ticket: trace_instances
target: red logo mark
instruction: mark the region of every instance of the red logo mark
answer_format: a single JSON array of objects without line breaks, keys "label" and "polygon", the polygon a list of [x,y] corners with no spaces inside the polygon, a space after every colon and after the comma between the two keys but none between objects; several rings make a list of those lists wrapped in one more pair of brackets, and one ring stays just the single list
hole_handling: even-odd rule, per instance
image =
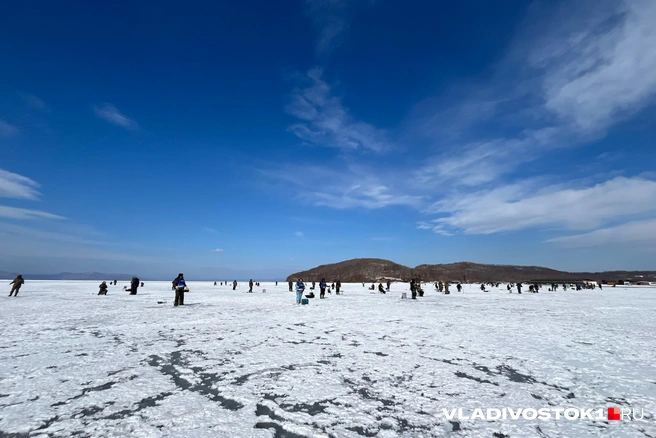
[{"label": "red logo mark", "polygon": [[607,416],[608,420],[619,420],[621,419],[620,408],[613,407],[609,407],[607,410]]}]

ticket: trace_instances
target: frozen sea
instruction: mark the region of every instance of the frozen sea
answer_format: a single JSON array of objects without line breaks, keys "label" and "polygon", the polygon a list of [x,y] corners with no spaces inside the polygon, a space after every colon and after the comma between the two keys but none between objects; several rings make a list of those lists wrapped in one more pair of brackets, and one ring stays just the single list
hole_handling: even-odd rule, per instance
[{"label": "frozen sea", "polygon": [[[125,282],[110,286],[108,296],[97,296],[99,281],[27,281],[17,298],[2,297],[0,327],[0,437],[292,437],[586,437],[656,437],[656,288],[617,288],[589,291],[567,291],[509,294],[504,287],[485,293],[476,285],[466,286],[464,292],[444,295],[425,284],[426,295],[417,301],[400,299],[408,284],[396,283],[387,295],[372,293],[360,284],[344,284],[345,295],[328,294],[326,300],[312,299],[307,306],[296,306],[286,283],[264,283],[248,295],[243,282],[237,290],[207,282],[190,282],[184,306],[175,308],[169,282],[147,282],[134,297],[121,290]],[[442,409],[507,408],[587,408],[628,407],[644,411],[644,421],[558,420],[447,420]]]}]

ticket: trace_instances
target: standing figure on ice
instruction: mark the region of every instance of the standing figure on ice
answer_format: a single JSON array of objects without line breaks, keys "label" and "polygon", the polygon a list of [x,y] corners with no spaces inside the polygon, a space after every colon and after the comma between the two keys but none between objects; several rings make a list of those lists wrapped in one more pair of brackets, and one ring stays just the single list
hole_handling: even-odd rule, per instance
[{"label": "standing figure on ice", "polygon": [[133,277],[131,281],[130,290],[130,295],[135,295],[137,294],[137,290],[139,286],[140,282],[139,278],[135,277]]},{"label": "standing figure on ice", "polygon": [[299,279],[296,284],[296,303],[301,305],[301,301],[303,297],[303,293],[305,289],[305,286],[302,278],[299,278]]},{"label": "standing figure on ice", "polygon": [[18,275],[10,284],[13,285],[10,292],[9,296],[11,297],[13,295],[17,297],[19,291],[21,287],[24,283],[24,279],[23,279],[22,275]]},{"label": "standing figure on ice", "polygon": [[325,298],[325,294],[327,285],[325,279],[326,278],[322,278],[319,285],[320,287],[320,299],[321,299]]},{"label": "standing figure on ice", "polygon": [[174,306],[184,305],[184,294],[186,287],[186,283],[183,274],[179,273],[177,277],[173,281],[172,283],[175,290],[175,295]]},{"label": "standing figure on ice", "polygon": [[336,285],[336,294],[340,294],[341,285],[341,281],[339,280],[337,280]]},{"label": "standing figure on ice", "polygon": [[416,295],[417,295],[415,279],[411,279],[410,285],[410,289],[412,297],[410,298],[415,299],[416,299]]},{"label": "standing figure on ice", "polygon": [[253,291],[252,292],[253,286],[253,281],[251,278],[249,281],[249,289],[248,293],[252,293]]},{"label": "standing figure on ice", "polygon": [[99,286],[99,290],[98,295],[107,295],[108,287],[105,280]]},{"label": "standing figure on ice", "polygon": [[288,283],[289,288],[289,292],[292,292],[293,290],[293,283],[294,282],[290,281]]},{"label": "standing figure on ice", "polygon": [[236,290],[237,285],[237,281],[235,279],[233,282],[233,291]]}]

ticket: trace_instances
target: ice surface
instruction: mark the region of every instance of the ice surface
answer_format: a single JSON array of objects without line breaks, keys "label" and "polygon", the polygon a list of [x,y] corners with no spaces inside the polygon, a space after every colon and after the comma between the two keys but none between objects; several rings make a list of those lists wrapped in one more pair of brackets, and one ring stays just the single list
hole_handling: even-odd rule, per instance
[{"label": "ice surface", "polygon": [[[147,282],[135,297],[121,290],[125,282],[109,288],[108,296],[96,296],[99,282],[65,281],[27,281],[17,298],[4,297],[1,309],[0,370],[0,436],[181,437],[421,437],[444,436],[473,437],[512,437],[655,436],[656,390],[656,288],[605,288],[601,290],[508,294],[504,287],[483,293],[477,285],[466,286],[463,294],[441,295],[425,284],[426,296],[416,301],[399,299],[409,285],[395,282],[387,296],[372,292],[358,284],[344,284],[345,295],[327,294],[327,300],[312,299],[307,306],[296,306],[286,283],[263,283],[249,295],[244,282],[237,291],[208,282],[190,282],[183,307],[174,308],[170,282]],[[644,409],[646,421],[535,420],[447,421],[442,408],[537,408],[551,407],[606,408],[610,406]]]}]

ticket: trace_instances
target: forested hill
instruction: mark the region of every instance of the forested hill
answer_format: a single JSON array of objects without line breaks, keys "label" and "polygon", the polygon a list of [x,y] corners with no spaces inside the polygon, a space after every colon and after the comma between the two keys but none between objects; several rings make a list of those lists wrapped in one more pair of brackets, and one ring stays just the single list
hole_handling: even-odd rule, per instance
[{"label": "forested hill", "polygon": [[511,282],[537,280],[577,280],[588,279],[598,281],[639,280],[656,281],[656,271],[618,271],[594,272],[566,272],[538,266],[525,266],[480,264],[469,262],[462,262],[447,264],[424,264],[413,268],[398,264],[388,260],[372,258],[359,258],[332,264],[321,265],[311,269],[289,275],[286,281],[294,281],[301,277],[306,281],[318,281],[323,278],[330,282],[338,279],[343,282],[372,282],[383,279],[390,279],[409,280],[414,277],[418,277],[425,281],[449,281],[486,282],[490,281]]}]

